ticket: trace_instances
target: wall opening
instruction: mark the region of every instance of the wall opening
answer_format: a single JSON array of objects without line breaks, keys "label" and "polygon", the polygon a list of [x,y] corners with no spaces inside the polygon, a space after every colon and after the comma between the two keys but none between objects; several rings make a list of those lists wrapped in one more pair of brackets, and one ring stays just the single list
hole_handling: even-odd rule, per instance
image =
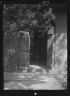
[{"label": "wall opening", "polygon": [[54,54],[53,50],[55,46],[53,46],[54,44],[54,40],[55,36],[54,31],[54,27],[52,27],[46,32],[47,31],[43,32],[45,31],[41,29],[35,29],[34,32],[33,38],[31,38],[30,49],[30,64],[33,65],[37,65],[47,68],[51,69],[53,65],[54,68],[54,61],[53,63],[54,59],[53,61],[54,55]]},{"label": "wall opening", "polygon": [[33,64],[41,66],[46,66],[47,62],[47,33],[43,34],[40,32],[39,33],[37,29],[36,31],[35,29],[33,38],[31,38],[30,49],[30,64],[33,65]]}]

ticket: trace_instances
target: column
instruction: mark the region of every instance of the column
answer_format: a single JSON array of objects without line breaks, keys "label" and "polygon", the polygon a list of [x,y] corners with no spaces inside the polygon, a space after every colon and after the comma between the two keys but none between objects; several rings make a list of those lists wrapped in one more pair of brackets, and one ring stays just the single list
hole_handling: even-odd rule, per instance
[{"label": "column", "polygon": [[21,68],[28,67],[30,62],[30,37],[29,32],[23,31],[21,31],[19,37],[19,68]]},{"label": "column", "polygon": [[51,27],[49,31],[48,32],[47,47],[47,68],[51,68],[49,69],[53,68],[54,70],[54,58],[55,60],[54,53],[55,53],[54,50],[54,37],[55,39],[54,31],[54,27]]}]

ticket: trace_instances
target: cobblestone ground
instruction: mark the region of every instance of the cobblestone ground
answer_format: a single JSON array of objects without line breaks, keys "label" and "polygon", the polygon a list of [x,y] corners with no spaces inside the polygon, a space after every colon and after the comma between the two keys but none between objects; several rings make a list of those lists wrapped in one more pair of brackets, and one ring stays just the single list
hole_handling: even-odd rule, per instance
[{"label": "cobblestone ground", "polygon": [[[4,90],[63,90],[66,88],[64,87],[63,87],[60,81],[57,77],[58,76],[54,74],[50,74],[45,71],[42,70],[44,70],[46,69],[44,69],[38,68],[38,70],[37,72],[37,68],[34,68],[36,69],[30,72],[22,72],[24,71],[18,72],[9,73],[5,72],[4,75]],[[40,72],[42,71],[43,71],[44,72]]]}]

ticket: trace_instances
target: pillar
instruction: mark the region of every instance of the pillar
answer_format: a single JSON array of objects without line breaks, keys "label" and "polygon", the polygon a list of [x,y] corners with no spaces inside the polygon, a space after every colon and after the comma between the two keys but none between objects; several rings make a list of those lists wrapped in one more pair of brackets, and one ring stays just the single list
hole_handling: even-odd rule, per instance
[{"label": "pillar", "polygon": [[19,65],[18,63],[19,68],[27,68],[29,66],[30,60],[30,37],[29,32],[24,31],[20,31],[19,38],[19,45],[18,43],[19,49],[19,53],[18,51],[19,55]]},{"label": "pillar", "polygon": [[54,47],[55,49],[54,40],[55,36],[54,31],[54,27],[51,27],[50,30],[49,29],[47,36],[48,34],[47,45],[47,68],[54,69],[55,64],[54,60],[55,62],[55,54]]}]

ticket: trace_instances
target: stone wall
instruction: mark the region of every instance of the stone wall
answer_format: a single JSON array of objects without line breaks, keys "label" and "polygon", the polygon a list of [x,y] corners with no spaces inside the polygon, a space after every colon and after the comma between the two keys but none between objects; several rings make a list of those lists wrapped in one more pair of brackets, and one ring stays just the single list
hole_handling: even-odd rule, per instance
[{"label": "stone wall", "polygon": [[22,33],[20,33],[19,38],[19,48],[20,46],[19,51],[19,67],[25,67],[29,65],[30,61],[30,39],[29,32],[25,33],[27,32],[22,31]]},{"label": "stone wall", "polygon": [[20,35],[19,36],[17,35],[10,36],[12,37],[5,40],[4,41],[4,52],[3,50],[4,54],[4,71],[13,71],[18,70],[19,67],[27,67],[25,66],[29,65],[29,59],[30,61],[29,54],[29,37],[28,36],[30,35],[26,35],[26,32],[20,32]]}]

